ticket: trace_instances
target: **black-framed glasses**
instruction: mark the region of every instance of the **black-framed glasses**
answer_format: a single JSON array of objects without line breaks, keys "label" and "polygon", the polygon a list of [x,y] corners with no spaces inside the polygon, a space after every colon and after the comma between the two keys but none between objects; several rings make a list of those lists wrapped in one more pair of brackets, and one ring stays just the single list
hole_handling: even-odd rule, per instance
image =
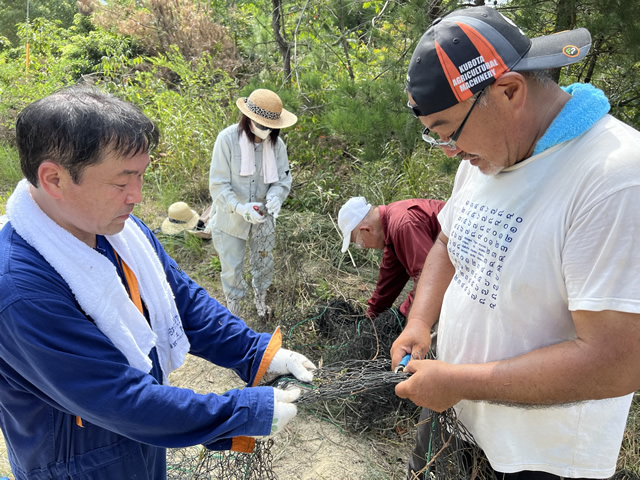
[{"label": "black-framed glasses", "polygon": [[[483,93],[486,91],[487,87],[476,94],[475,99],[467,114],[462,121],[460,125],[452,135],[448,141],[442,141],[438,136],[427,127],[424,128],[422,132],[422,139],[431,145],[431,146],[455,149],[457,141],[461,134],[462,130]],[[420,113],[418,106],[412,106],[409,104],[415,116],[417,109]]]}]

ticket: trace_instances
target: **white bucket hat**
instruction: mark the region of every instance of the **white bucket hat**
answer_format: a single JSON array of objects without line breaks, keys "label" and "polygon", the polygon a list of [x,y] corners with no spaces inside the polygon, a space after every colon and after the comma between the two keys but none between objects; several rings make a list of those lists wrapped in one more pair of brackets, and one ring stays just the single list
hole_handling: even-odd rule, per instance
[{"label": "white bucket hat", "polygon": [[163,222],[161,226],[162,233],[169,235],[175,235],[187,230],[193,229],[198,223],[200,215],[189,207],[185,202],[175,202],[168,209],[168,217]]},{"label": "white bucket hat", "polygon": [[365,217],[371,208],[371,204],[368,204],[364,197],[351,197],[340,209],[338,216],[338,224],[343,236],[342,253],[345,253],[348,249],[350,242],[351,233],[355,228]]},{"label": "white bucket hat", "polygon": [[281,98],[274,92],[267,89],[257,89],[252,92],[249,97],[241,97],[235,103],[242,113],[260,125],[274,129],[280,129],[294,125],[297,121],[297,116],[283,108]]}]

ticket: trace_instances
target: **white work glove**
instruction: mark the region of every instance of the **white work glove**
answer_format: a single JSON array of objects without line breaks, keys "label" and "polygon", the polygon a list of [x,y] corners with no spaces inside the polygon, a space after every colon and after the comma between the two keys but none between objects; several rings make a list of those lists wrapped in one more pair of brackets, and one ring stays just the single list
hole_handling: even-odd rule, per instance
[{"label": "white work glove", "polygon": [[267,201],[265,205],[269,214],[271,214],[275,220],[278,216],[281,208],[282,202],[277,196],[273,195],[273,196],[267,198]]},{"label": "white work glove", "polygon": [[301,395],[301,389],[295,388],[285,390],[277,388],[273,388],[274,398],[273,416],[271,430],[271,435],[275,434],[283,430],[288,423],[297,415],[297,407],[293,402]]},{"label": "white work glove", "polygon": [[284,375],[290,373],[294,375],[297,379],[303,382],[310,383],[314,380],[312,370],[316,369],[316,366],[302,354],[285,349],[280,348],[275,354],[264,375],[264,379],[267,383],[280,375]]},{"label": "white work glove", "polygon": [[238,203],[235,208],[236,213],[242,216],[244,220],[250,223],[255,224],[262,223],[267,219],[262,212],[264,208],[264,204],[257,202],[250,202],[248,203]]}]

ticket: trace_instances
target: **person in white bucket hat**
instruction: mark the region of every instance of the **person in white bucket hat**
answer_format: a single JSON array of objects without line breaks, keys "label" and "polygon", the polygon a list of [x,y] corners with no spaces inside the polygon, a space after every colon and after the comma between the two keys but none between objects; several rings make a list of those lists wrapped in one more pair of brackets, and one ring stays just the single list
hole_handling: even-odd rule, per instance
[{"label": "person in white bucket hat", "polygon": [[415,293],[415,287],[423,268],[426,257],[440,232],[440,226],[436,217],[446,202],[433,199],[409,199],[392,202],[387,205],[369,205],[363,197],[353,197],[348,200],[339,211],[338,224],[343,236],[342,253],[346,252],[351,241],[357,248],[369,248],[383,250],[376,287],[368,302],[367,317],[374,318],[390,308],[403,290],[409,279],[413,279],[414,287],[403,301],[399,308],[403,323],[410,310]]},{"label": "person in white bucket hat", "polygon": [[286,145],[280,137],[280,130],[296,124],[297,116],[283,108],[281,98],[274,92],[267,89],[256,89],[247,97],[240,97],[235,104],[242,114],[239,123],[230,126],[219,133],[214,146],[210,169],[209,186],[213,204],[212,209],[211,229],[212,239],[221,263],[221,281],[228,309],[237,315],[241,315],[241,301],[246,296],[248,288],[243,276],[246,245],[249,244],[249,261],[255,305],[259,318],[265,321],[272,311],[266,302],[266,294],[273,277],[273,249],[275,241],[275,221],[290,190],[292,181]]}]

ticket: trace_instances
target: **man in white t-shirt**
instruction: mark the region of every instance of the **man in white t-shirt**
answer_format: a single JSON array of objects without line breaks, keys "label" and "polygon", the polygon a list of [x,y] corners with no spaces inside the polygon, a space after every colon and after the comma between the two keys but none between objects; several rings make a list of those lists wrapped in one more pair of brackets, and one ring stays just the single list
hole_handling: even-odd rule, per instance
[{"label": "man in white t-shirt", "polygon": [[[586,83],[560,88],[543,71],[577,62],[586,56],[592,39],[584,28],[532,39],[493,8],[472,6],[435,21],[421,39],[411,58],[407,79],[409,105],[424,126],[423,140],[462,160],[449,201],[438,217],[443,231],[428,256],[406,327],[391,349],[394,367],[404,355],[429,351],[430,329],[438,320],[438,360],[412,359],[404,370],[413,374],[396,387],[396,394],[430,410],[443,411],[452,406],[500,479],[607,478],[613,475],[633,394],[640,386],[640,254],[635,242],[640,234],[640,133],[607,114],[610,106],[603,92]],[[426,429],[419,429],[417,447],[409,461],[409,478],[423,478]]]}]

